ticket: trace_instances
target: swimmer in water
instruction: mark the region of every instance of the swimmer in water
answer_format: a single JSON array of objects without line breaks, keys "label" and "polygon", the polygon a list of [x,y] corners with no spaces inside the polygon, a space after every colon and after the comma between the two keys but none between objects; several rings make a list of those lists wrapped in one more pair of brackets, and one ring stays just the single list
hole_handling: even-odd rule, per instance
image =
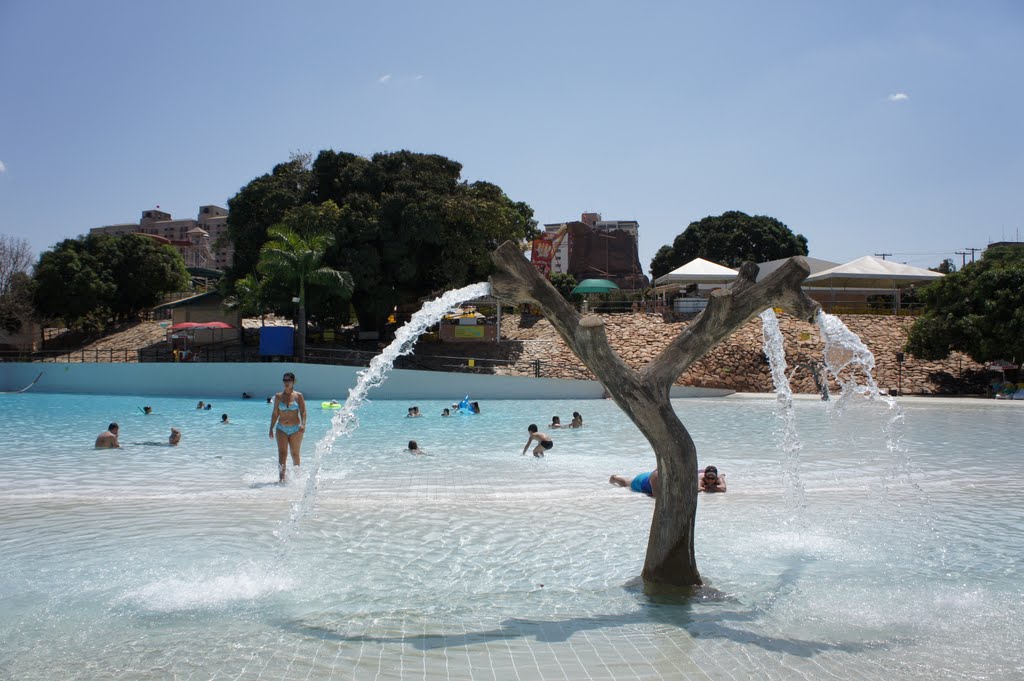
[{"label": "swimmer in water", "polygon": [[95,441],[95,448],[99,449],[110,448],[121,448],[118,440],[119,426],[116,422],[109,424],[108,429],[99,435]]},{"label": "swimmer in water", "polygon": [[627,487],[635,492],[645,494],[652,497],[656,497],[659,483],[659,478],[658,469],[652,471],[643,473],[631,478],[617,475],[612,475],[609,480],[610,483],[621,487]]},{"label": "swimmer in water", "polygon": [[528,427],[529,437],[521,455],[525,455],[532,441],[536,440],[537,444],[533,451],[533,456],[537,458],[544,458],[544,452],[550,450],[553,446],[553,441],[544,433],[538,432],[538,428],[536,424],[530,424]]},{"label": "swimmer in water", "polygon": [[702,471],[698,480],[698,492],[712,493],[717,492],[725,493],[727,489],[726,483],[724,475],[719,475],[716,467],[710,464]]}]

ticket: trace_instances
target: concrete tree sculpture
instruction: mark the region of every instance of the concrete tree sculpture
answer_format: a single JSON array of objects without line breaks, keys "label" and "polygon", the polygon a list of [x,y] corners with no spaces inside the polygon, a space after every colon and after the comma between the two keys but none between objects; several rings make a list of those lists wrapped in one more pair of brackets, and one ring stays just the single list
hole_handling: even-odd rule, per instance
[{"label": "concrete tree sculpture", "polygon": [[598,315],[581,316],[527,260],[515,245],[507,241],[491,255],[499,271],[490,278],[492,293],[500,299],[536,305],[575,354],[595,374],[611,396],[649,441],[656,455],[660,477],[660,490],[655,506],[642,576],[647,586],[689,587],[703,584],[694,555],[694,527],[697,503],[697,460],[694,442],[671,406],[669,396],[672,383],[698,359],[748,321],[770,307],[780,307],[800,318],[812,320],[820,307],[801,290],[801,282],[810,274],[805,258],[795,257],[756,284],[757,266],[749,262],[743,265],[735,282],[727,289],[713,292],[706,309],[683,330],[661,354],[639,371],[631,369],[609,346],[603,321]]}]

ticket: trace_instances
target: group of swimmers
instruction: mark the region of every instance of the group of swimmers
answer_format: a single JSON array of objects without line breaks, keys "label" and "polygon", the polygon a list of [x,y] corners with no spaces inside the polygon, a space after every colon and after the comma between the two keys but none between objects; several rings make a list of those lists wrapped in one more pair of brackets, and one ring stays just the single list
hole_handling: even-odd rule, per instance
[{"label": "group of swimmers", "polygon": [[[287,371],[282,377],[283,389],[267,400],[273,404],[269,433],[270,439],[276,440],[278,454],[279,482],[285,482],[287,463],[290,454],[294,469],[299,469],[301,462],[301,445],[307,420],[307,410],[303,395],[295,389],[295,374]],[[611,475],[609,482],[653,497],[657,496],[659,477],[658,469],[629,478],[618,475]],[[710,465],[699,472],[698,492],[727,492],[725,476],[719,474],[716,466]],[[536,442],[533,452],[534,457],[541,458],[554,447],[554,443],[550,436],[540,431],[536,424],[530,424],[527,428],[529,435],[522,452],[524,456],[531,444]],[[109,424],[108,429],[96,437],[95,448],[119,448],[119,425],[115,422]],[[583,426],[583,419],[579,412],[573,412],[573,419],[570,425],[562,425],[558,416],[553,416],[549,428],[579,428]],[[456,409],[468,409],[467,413],[480,414],[478,402],[466,403],[465,399],[463,403],[453,404]],[[178,428],[172,428],[167,444],[174,447],[180,442],[182,434]],[[408,442],[408,450],[415,455],[425,454],[414,439]],[[407,417],[418,417],[422,415],[418,407],[409,407]],[[197,404],[196,410],[208,410],[213,407],[201,401]],[[142,408],[144,414],[149,415],[154,412],[149,405]],[[221,418],[221,424],[230,423],[226,412]],[[445,407],[441,416],[451,416],[451,410]]]},{"label": "group of swimmers", "polygon": [[[122,448],[119,439],[119,424],[114,422],[109,424],[107,430],[97,436],[94,446],[98,449],[107,449]],[[166,443],[169,446],[175,446],[180,443],[182,436],[182,431],[176,427],[172,427]],[[144,415],[154,415],[153,407],[148,404],[139,408]],[[211,410],[213,405],[201,401],[196,405],[196,410]],[[220,424],[230,424],[228,413],[222,413]],[[144,442],[136,444],[156,445],[165,443]]]},{"label": "group of swimmers", "polygon": [[[521,455],[525,455],[531,443],[536,442],[533,452],[533,456],[537,458],[543,458],[545,453],[553,448],[554,444],[553,440],[546,433],[540,432],[537,424],[529,424],[528,429],[529,436]],[[579,412],[574,411],[571,424],[567,425],[561,424],[560,417],[556,415],[552,417],[552,423],[547,427],[552,429],[569,428],[583,428],[583,419]]]},{"label": "group of swimmers", "polygon": [[[119,423],[113,422],[108,425],[107,430],[99,434],[96,439],[94,445],[96,449],[109,449],[122,448],[119,439]],[[175,446],[179,444],[182,436],[181,431],[177,428],[172,427],[166,444],[169,446]],[[149,445],[162,443],[143,442],[145,443],[137,443]]]}]

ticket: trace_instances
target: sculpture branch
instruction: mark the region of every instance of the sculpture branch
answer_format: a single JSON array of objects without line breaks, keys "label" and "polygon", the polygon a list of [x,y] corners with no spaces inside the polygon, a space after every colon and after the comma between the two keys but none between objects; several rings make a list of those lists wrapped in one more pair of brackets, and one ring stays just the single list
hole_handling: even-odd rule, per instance
[{"label": "sculpture branch", "polygon": [[492,294],[503,299],[536,304],[573,352],[607,385],[608,380],[638,384],[639,376],[614,351],[608,343],[603,319],[596,315],[580,316],[558,291],[523,256],[519,249],[510,242],[505,242],[491,255],[501,271],[490,277]]},{"label": "sculpture branch", "polygon": [[730,288],[713,292],[706,309],[645,368],[642,377],[653,381],[659,388],[667,391],[677,378],[712,348],[730,335],[752,318],[770,307],[780,307],[795,316],[811,321],[820,309],[818,304],[807,296],[800,285],[809,274],[809,267],[803,257],[797,256],[790,259],[760,282],[755,283],[758,267],[749,262],[744,264],[737,279]]}]

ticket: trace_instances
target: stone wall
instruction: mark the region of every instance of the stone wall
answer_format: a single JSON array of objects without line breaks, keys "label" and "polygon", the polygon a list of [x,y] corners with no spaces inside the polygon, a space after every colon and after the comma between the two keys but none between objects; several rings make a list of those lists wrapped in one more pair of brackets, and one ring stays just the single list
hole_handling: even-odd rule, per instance
[{"label": "stone wall", "polygon": [[[983,392],[987,376],[980,365],[958,352],[943,361],[929,362],[906,355],[901,368],[895,355],[905,344],[913,318],[875,315],[841,315],[846,325],[863,340],[876,358],[875,379],[882,390],[901,388],[904,394],[955,394],[959,392]],[[713,349],[679,378],[676,384],[731,389],[742,392],[769,392],[773,390],[769,369],[762,347],[763,342],[760,319],[754,319]],[[509,317],[503,319],[502,337],[518,347],[517,364],[498,371],[502,373],[520,373],[528,370],[529,362],[541,360],[543,376],[570,378],[593,377],[563,342],[546,319]],[[640,369],[666,347],[689,322],[664,321],[661,316],[646,314],[603,315],[611,344],[629,366]],[[779,316],[794,392],[817,393],[811,371],[798,365],[822,360],[824,347],[817,327],[784,314]]]}]

